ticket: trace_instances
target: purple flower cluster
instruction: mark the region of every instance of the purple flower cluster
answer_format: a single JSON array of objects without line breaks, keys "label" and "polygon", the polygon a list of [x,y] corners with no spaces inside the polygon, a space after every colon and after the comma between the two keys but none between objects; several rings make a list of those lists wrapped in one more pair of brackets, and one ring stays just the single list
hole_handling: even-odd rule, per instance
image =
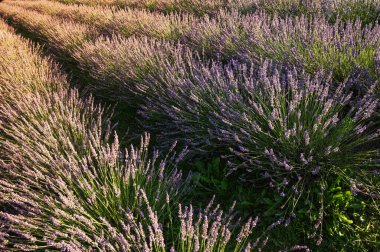
[{"label": "purple flower cluster", "polygon": [[142,81],[146,79],[148,75],[155,76],[163,70],[161,65],[170,64],[171,68],[167,70],[178,71],[185,71],[182,68],[182,58],[184,54],[191,54],[184,46],[177,44],[150,39],[146,37],[135,37],[125,38],[117,36],[111,39],[102,37],[93,42],[84,43],[81,49],[76,50],[73,56],[80,64],[80,68],[88,73],[96,80],[90,88],[93,92],[102,94],[107,97],[113,97],[127,101],[131,98],[131,94],[144,92],[152,86]]},{"label": "purple flower cluster", "polygon": [[[172,251],[184,251],[188,248],[193,248],[193,251],[213,251],[216,249],[219,251],[225,251],[231,243],[234,243],[235,250],[240,251],[251,251],[254,247],[258,247],[257,244],[252,247],[248,241],[250,236],[258,221],[258,216],[254,219],[250,218],[241,228],[235,237],[234,237],[233,229],[239,226],[241,220],[236,220],[233,214],[233,205],[229,211],[230,212],[224,213],[219,204],[214,209],[210,209],[214,203],[214,199],[213,198],[204,210],[200,209],[197,215],[194,216],[195,212],[192,206],[186,207],[183,209],[179,204],[180,231],[180,240],[176,248],[172,246]],[[236,241],[232,241],[233,238]]]}]

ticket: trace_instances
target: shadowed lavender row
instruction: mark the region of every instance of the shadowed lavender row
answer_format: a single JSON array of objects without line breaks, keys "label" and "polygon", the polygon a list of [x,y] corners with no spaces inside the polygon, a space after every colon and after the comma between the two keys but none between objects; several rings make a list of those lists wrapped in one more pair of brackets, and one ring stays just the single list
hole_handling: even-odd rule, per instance
[{"label": "shadowed lavender row", "polygon": [[[51,61],[40,56],[40,50],[27,41],[16,35],[4,23],[0,23],[0,105],[0,136],[2,140],[0,147],[0,249],[26,251],[51,249],[77,251],[99,250],[104,251],[140,251],[192,250],[197,251],[223,250],[227,248],[249,251],[255,247],[264,247],[267,240],[263,237],[253,240],[249,237],[259,219],[249,219],[242,227],[240,231],[234,232],[237,223],[234,218],[233,208],[226,214],[218,207],[212,208],[213,199],[205,209],[197,210],[177,204],[189,189],[189,178],[183,181],[181,172],[175,168],[187,151],[175,154],[173,145],[167,156],[155,151],[148,151],[149,135],[142,136],[140,146],[122,150],[119,145],[117,135],[113,133],[110,121],[110,111],[95,104],[91,98],[80,98],[76,90],[70,89],[65,77]],[[174,228],[181,230],[178,235],[172,236]]]}]

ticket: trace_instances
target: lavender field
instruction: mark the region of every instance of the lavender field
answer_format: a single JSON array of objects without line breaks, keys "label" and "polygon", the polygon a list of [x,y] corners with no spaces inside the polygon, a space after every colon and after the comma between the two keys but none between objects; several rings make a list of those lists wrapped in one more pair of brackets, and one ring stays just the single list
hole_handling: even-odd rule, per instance
[{"label": "lavender field", "polygon": [[0,0],[0,251],[111,251],[230,252],[271,251],[380,251],[380,0]]}]

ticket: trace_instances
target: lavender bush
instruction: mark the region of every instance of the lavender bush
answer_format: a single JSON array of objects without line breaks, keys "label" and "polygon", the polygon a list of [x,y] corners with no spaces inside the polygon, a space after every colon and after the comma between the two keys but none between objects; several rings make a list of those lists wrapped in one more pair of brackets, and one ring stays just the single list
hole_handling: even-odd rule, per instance
[{"label": "lavender bush", "polygon": [[[126,241],[132,237],[118,236],[115,232],[117,228],[121,229],[125,215],[142,211],[142,200],[150,201],[149,207],[156,211],[166,209],[169,202],[176,201],[186,188],[181,178],[181,172],[171,168],[185,153],[178,156],[159,158],[159,153],[155,151],[152,158],[147,157],[149,137],[143,137],[139,150],[132,147],[126,151],[121,150],[118,144],[117,136],[111,141],[112,130],[109,119],[103,109],[93,103],[92,99],[83,100],[79,98],[77,91],[68,89],[68,84],[57,68],[38,55],[40,50],[31,49],[29,43],[10,33],[4,31],[0,34],[1,44],[1,92],[0,129],[3,140],[1,144],[1,180],[0,184],[1,204],[6,209],[1,212],[2,226],[2,246],[24,250],[51,248],[71,249],[76,250],[90,246],[128,249]],[[19,181],[16,186],[13,181]]]},{"label": "lavender bush", "polygon": [[267,1],[261,0],[256,0],[256,8],[259,10],[263,10],[271,15],[277,15],[281,17],[292,16],[299,16],[303,15],[308,16],[316,15],[322,12],[322,11],[326,11],[326,4],[330,1],[316,0],[301,0],[303,1],[295,0],[271,0]]},{"label": "lavender bush", "polygon": [[[149,210],[150,221],[143,227],[125,212],[127,221],[131,226],[132,232],[115,235],[116,228],[111,226],[119,217],[114,215],[121,207],[117,201],[126,197],[132,197],[124,201],[131,205],[126,209],[133,210],[133,205],[144,207],[149,202],[148,209],[153,209],[162,199],[159,193],[164,192],[165,183],[161,178],[165,163],[160,163],[159,173],[153,172],[154,163],[147,162],[143,152],[131,150],[128,156],[122,155],[125,165],[120,158],[117,140],[110,146],[106,145],[110,132],[101,133],[102,124],[109,125],[101,120],[102,111],[94,107],[91,101],[78,104],[76,92],[67,94],[64,89],[50,100],[50,87],[56,93],[56,88],[49,75],[42,80],[30,79],[30,86],[36,82],[42,85],[35,92],[29,99],[25,99],[25,90],[19,93],[20,96],[5,104],[3,112],[7,119],[2,128],[8,140],[4,142],[3,151],[12,160],[12,164],[2,163],[5,178],[2,182],[2,203],[23,213],[17,215],[2,211],[2,218],[5,224],[2,228],[2,245],[9,246],[23,250],[43,248],[72,249],[82,250],[91,247],[104,249],[119,248],[162,248],[162,234],[157,226],[157,216]],[[218,219],[211,225],[213,216],[206,217],[206,213],[198,218],[208,218],[203,227],[200,250],[216,248],[227,245],[231,232],[225,223],[221,224]],[[245,248],[247,231],[249,233],[254,222],[247,224],[237,243],[237,251]],[[21,84],[25,81],[24,70],[14,63],[3,66],[10,66],[21,75]],[[193,234],[189,233],[194,240],[194,244],[188,241],[186,247],[198,246],[196,242],[201,233]],[[170,182],[170,190],[176,190],[177,172]],[[15,179],[23,183],[23,188],[16,188],[10,183]],[[124,239],[141,240],[141,243],[130,245]],[[7,90],[24,87],[12,79],[13,86]],[[149,240],[155,240],[154,245],[148,244],[144,237],[139,237],[145,233]],[[100,240],[93,237],[94,233],[107,240],[100,244]],[[31,174],[40,174],[36,181],[31,180]],[[62,225],[70,224],[73,228],[61,230]],[[160,189],[148,186],[154,181]],[[209,239],[207,232],[207,224],[210,220],[210,224]],[[165,196],[165,205],[170,198],[168,192]],[[16,195],[23,195],[18,201],[13,200]],[[42,233],[45,233],[42,244],[35,241],[42,239]],[[28,62],[22,66],[36,66],[32,63]],[[155,233],[149,233],[150,223]],[[77,214],[78,208],[80,213],[88,211],[86,215]],[[19,43],[12,42],[19,51]],[[67,234],[75,237],[67,241]],[[143,185],[144,191],[139,190],[138,185]],[[30,59],[33,57],[19,57],[19,59]],[[46,68],[40,76],[46,76]],[[39,134],[39,140],[31,139]],[[11,108],[16,102],[18,109]],[[143,142],[142,148],[146,148],[147,143]],[[124,182],[127,184],[119,188],[117,187]],[[20,226],[20,221],[28,223]],[[82,118],[88,118],[81,124]],[[102,219],[106,215],[111,219]],[[154,191],[154,198],[149,197]],[[24,205],[27,200],[31,205]],[[196,222],[194,228],[201,223]],[[96,180],[93,183],[84,182]],[[39,195],[45,195],[42,200]],[[57,201],[55,195],[60,195]],[[33,188],[28,187],[32,182]],[[8,69],[5,74],[12,71]],[[215,210],[218,214],[223,212]],[[139,217],[141,212],[137,210]],[[4,88],[11,84],[7,83]],[[192,221],[188,218],[187,223]]]},{"label": "lavender bush", "polygon": [[[189,69],[190,74],[181,78],[176,72],[172,73],[165,71],[157,77],[149,78],[145,81],[152,84],[152,91],[145,93],[149,104],[140,112],[148,118],[158,116],[158,128],[162,128],[166,124],[170,127],[178,128],[177,134],[197,132],[185,138],[190,142],[207,144],[209,137],[221,140],[225,137],[232,137],[227,146],[235,145],[239,142],[241,148],[250,150],[257,145],[265,145],[275,139],[279,139],[281,135],[271,136],[265,132],[261,133],[265,124],[268,131],[286,136],[284,140],[293,142],[292,135],[296,136],[300,146],[304,147],[309,145],[312,134],[320,134],[333,142],[336,140],[326,136],[330,126],[338,132],[350,135],[352,130],[364,133],[366,120],[371,118],[378,106],[378,102],[374,94],[375,84],[368,88],[363,98],[353,97],[350,89],[353,82],[343,82],[335,89],[331,84],[331,79],[320,73],[313,78],[294,69],[286,70],[282,67],[276,68],[276,64],[266,62],[258,71],[245,65],[235,64],[225,67],[218,63],[204,64],[191,58],[183,61],[191,62]],[[262,139],[262,144],[257,144],[257,140],[253,141],[251,129],[268,136]],[[251,141],[253,145],[248,148],[242,146]],[[349,119],[342,120],[343,125],[339,125],[340,117]],[[242,127],[245,123],[253,125],[248,128]],[[348,132],[340,132],[339,127],[343,127]],[[338,140],[344,142],[344,138],[336,136]],[[237,156],[242,156],[245,151],[241,151]],[[347,149],[353,149],[345,142]],[[172,129],[168,131],[170,135],[174,133]],[[330,146],[331,151],[338,146]],[[296,133],[299,126],[302,132]],[[250,140],[243,138],[245,133]],[[350,122],[351,128],[344,124]],[[162,64],[161,69],[165,69],[166,65]],[[166,116],[168,121],[161,120]],[[306,112],[305,118],[300,116]],[[288,149],[282,146],[278,149]],[[225,130],[229,128],[229,135]],[[277,123],[278,130],[274,129]],[[281,71],[288,72],[284,75]],[[359,133],[358,138],[363,138]],[[361,139],[358,143],[362,144]],[[304,104],[306,99],[308,103]]]},{"label": "lavender bush", "polygon": [[[378,141],[380,132],[375,124],[373,115],[380,105],[374,93],[375,84],[367,88],[362,97],[354,97],[349,82],[343,82],[337,87],[333,87],[331,78],[320,72],[313,78],[295,69],[279,67],[266,61],[259,71],[237,63],[225,68],[221,64],[203,65],[192,65],[191,72],[195,78],[189,79],[182,79],[172,74],[160,75],[160,80],[149,79],[155,88],[160,86],[159,81],[172,88],[164,95],[148,98],[148,104],[140,113],[148,119],[153,129],[170,129],[162,132],[163,138],[174,137],[192,145],[202,151],[230,149],[230,153],[225,156],[230,162],[230,172],[240,171],[243,179],[260,184],[264,182],[283,198],[283,207],[287,216],[293,215],[297,208],[299,199],[317,190],[319,199],[310,203],[309,207],[319,205],[323,214],[324,191],[330,177],[343,176],[347,181],[359,175],[367,176],[378,167],[379,150],[374,143]],[[162,92],[158,89],[154,94]]]},{"label": "lavender bush", "polygon": [[90,42],[85,44],[73,54],[81,69],[89,73],[96,80],[100,81],[90,88],[95,92],[99,90],[108,96],[112,96],[126,100],[130,99],[131,93],[137,93],[138,89],[149,89],[149,84],[137,87],[148,75],[155,76],[160,72],[164,71],[161,66],[165,62],[169,62],[174,66],[166,71],[176,71],[176,64],[181,64],[181,56],[185,53],[192,53],[181,45],[157,40],[144,37],[131,37],[127,39],[117,36],[111,38],[98,38],[94,43]]},{"label": "lavender bush", "polygon": [[[252,38],[247,40],[248,45],[253,44],[252,50],[248,49],[249,51],[253,52],[259,48],[259,54],[253,53],[251,58],[257,58],[259,55],[284,62],[288,62],[298,67],[302,67],[306,71],[312,74],[322,69],[328,70],[333,72],[333,76],[336,80],[341,81],[348,77],[355,68],[366,69],[374,76],[376,75],[374,68],[374,55],[379,46],[379,38],[380,34],[378,25],[362,27],[362,23],[358,20],[354,23],[348,21],[345,25],[338,21],[333,25],[329,25],[321,18],[315,18],[309,22],[306,18],[301,17],[294,20],[288,18],[284,21],[277,19],[270,24],[265,22],[260,30],[265,31],[271,31],[269,36],[269,33],[253,34]],[[257,29],[257,24],[248,21],[243,24],[248,32]]]},{"label": "lavender bush", "polygon": [[256,11],[264,10],[267,13],[271,15],[277,15],[283,18],[290,16],[306,16],[310,17],[317,16],[323,16],[330,22],[334,23],[337,18],[346,21],[353,21],[360,19],[364,25],[377,23],[380,12],[380,6],[378,1],[374,0],[326,0],[328,1],[320,0],[301,0],[303,1],[295,0],[268,0],[270,1],[257,0],[254,5]]}]

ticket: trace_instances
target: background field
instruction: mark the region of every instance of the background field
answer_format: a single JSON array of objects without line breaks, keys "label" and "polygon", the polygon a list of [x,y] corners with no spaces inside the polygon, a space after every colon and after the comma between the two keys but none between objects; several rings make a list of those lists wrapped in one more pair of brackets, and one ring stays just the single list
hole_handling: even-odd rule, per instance
[{"label": "background field", "polygon": [[380,1],[376,0],[40,0],[2,0],[0,4],[0,251],[380,251]]}]

